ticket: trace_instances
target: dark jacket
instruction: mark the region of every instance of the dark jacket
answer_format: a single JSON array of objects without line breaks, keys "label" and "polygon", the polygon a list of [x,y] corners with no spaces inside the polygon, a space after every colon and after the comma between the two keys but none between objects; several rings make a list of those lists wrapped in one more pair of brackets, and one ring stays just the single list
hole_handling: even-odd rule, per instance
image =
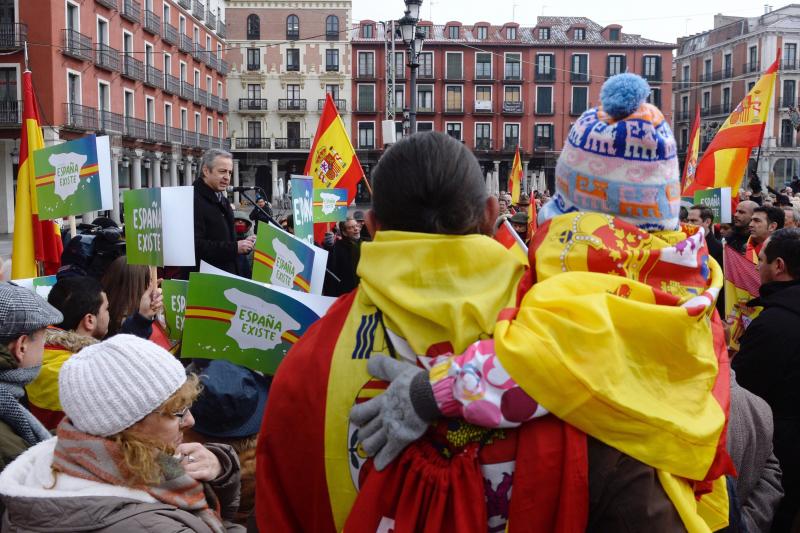
[{"label": "dark jacket", "polygon": [[[717,239],[713,233],[709,233],[705,238],[708,246],[710,255],[714,258],[721,268],[723,267],[723,250],[721,241]],[[720,291],[719,298],[718,296],[716,307],[721,317],[725,318],[724,291]]]},{"label": "dark jacket", "polygon": [[740,230],[734,224],[731,234],[726,240],[726,244],[734,249],[741,254],[745,254],[747,242],[750,236],[747,228]]},{"label": "dark jacket", "polygon": [[[346,237],[336,241],[334,245],[329,251],[326,275],[323,288],[323,295],[337,297],[347,293],[355,289],[358,284],[358,277],[356,273],[360,256],[361,241],[354,242]],[[336,279],[331,274],[336,275]]]},{"label": "dark jacket", "polygon": [[242,275],[238,258],[238,245],[234,229],[234,217],[232,208],[226,198],[220,201],[216,193],[206,185],[201,177],[194,181],[194,223],[196,263],[195,268],[189,271],[198,271],[201,260],[232,274]]},{"label": "dark jacket", "polygon": [[760,305],[765,308],[747,329],[741,339],[740,350],[732,362],[739,384],[765,400],[772,409],[774,421],[774,452],[780,462],[783,475],[782,483],[785,495],[773,522],[773,531],[788,531],[792,518],[800,507],[800,455],[798,448],[800,437],[800,335],[800,280],[788,282],[773,282],[762,285],[760,289],[760,297],[752,301],[750,305]]}]

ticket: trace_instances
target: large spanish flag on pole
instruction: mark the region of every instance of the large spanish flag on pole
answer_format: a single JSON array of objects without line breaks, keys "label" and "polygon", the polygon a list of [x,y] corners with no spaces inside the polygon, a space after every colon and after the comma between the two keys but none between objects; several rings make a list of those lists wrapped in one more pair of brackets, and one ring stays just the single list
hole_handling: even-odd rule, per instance
[{"label": "large spanish flag on pole", "polygon": [[39,221],[36,192],[34,184],[33,151],[44,148],[44,143],[40,123],[39,114],[34,95],[30,70],[26,70],[22,75],[23,91],[23,116],[21,132],[19,164],[15,210],[15,218],[12,253],[12,279],[21,279],[35,277],[41,275],[36,262],[41,262],[44,274],[54,274],[59,268],[62,248],[59,226],[50,220]]},{"label": "large spanish flag on pole", "polygon": [[509,177],[508,186],[508,190],[511,195],[512,201],[512,205],[517,205],[519,201],[521,189],[521,182],[523,173],[519,149],[519,146],[517,146],[515,155]]},{"label": "large spanish flag on pole", "polygon": [[682,180],[682,185],[681,190],[685,191],[694,183],[696,174],[700,145],[700,106],[698,101],[696,105],[694,121],[689,139],[689,143],[686,158]]},{"label": "large spanish flag on pole", "polygon": [[684,195],[691,196],[695,191],[709,188],[730,187],[732,191],[738,191],[749,161],[751,150],[761,145],[769,113],[781,52],[779,48],[775,61],[740,103],[736,107],[717,133],[697,165],[695,181],[684,190]]},{"label": "large spanish flag on pole", "polygon": [[304,174],[313,178],[313,188],[344,188],[348,190],[348,205],[355,199],[357,183],[364,177],[362,168],[354,150],[344,124],[337,110],[330,93],[327,93],[325,104],[311,150],[306,164]]}]

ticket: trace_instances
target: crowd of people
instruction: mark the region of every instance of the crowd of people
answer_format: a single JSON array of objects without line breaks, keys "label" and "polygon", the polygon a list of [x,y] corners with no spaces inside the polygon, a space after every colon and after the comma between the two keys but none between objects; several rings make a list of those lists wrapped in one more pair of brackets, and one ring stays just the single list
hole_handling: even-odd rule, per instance
[{"label": "crowd of people", "polygon": [[[0,503],[2,531],[398,531],[477,532],[678,531],[800,532],[800,327],[800,180],[764,195],[752,186],[741,195],[730,225],[721,224],[704,204],[681,208],[675,140],[659,109],[645,102],[650,89],[640,77],[625,74],[611,78],[602,88],[602,106],[586,111],[573,126],[557,164],[554,190],[511,196],[489,194],[478,162],[463,144],[440,132],[411,135],[387,149],[372,173],[372,208],[354,212],[317,244],[329,252],[323,294],[339,298],[290,350],[272,377],[223,360],[183,359],[165,331],[160,276],[186,279],[203,261],[232,274],[246,275],[256,236],[238,237],[226,191],[231,179],[232,154],[213,148],[204,155],[194,187],[195,267],[155,271],[110,254],[99,264],[68,260],[46,298],[13,283],[0,281]],[[731,351],[723,293],[724,245],[759,266],[760,290],[748,306],[760,309]],[[530,250],[526,261],[491,237],[506,221]],[[258,224],[275,223],[269,204],[260,197],[249,217]],[[79,257],[77,244],[64,252]],[[291,232],[291,219],[278,222]]]}]

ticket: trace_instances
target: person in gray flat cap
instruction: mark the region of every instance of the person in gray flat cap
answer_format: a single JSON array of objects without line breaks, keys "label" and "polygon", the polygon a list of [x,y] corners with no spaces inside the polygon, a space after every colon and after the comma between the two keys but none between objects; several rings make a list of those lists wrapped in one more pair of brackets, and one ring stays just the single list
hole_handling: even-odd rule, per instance
[{"label": "person in gray flat cap", "polygon": [[24,396],[24,387],[36,378],[41,367],[46,327],[63,321],[63,315],[45,300],[27,289],[8,282],[0,282],[0,472],[15,458],[28,448],[51,437],[51,433],[18,401]]}]

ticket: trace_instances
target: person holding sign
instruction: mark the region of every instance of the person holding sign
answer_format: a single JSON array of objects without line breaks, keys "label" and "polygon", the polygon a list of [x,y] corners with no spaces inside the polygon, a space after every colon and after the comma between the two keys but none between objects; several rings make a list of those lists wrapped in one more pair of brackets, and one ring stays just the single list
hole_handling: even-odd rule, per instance
[{"label": "person holding sign", "polygon": [[196,265],[191,271],[199,270],[200,261],[204,261],[231,274],[246,275],[243,262],[239,261],[238,256],[248,254],[252,251],[255,241],[255,235],[237,241],[235,236],[233,210],[227,199],[225,192],[230,183],[233,165],[232,154],[221,149],[209,149],[202,156],[200,168],[201,175],[194,183],[194,222]]}]

